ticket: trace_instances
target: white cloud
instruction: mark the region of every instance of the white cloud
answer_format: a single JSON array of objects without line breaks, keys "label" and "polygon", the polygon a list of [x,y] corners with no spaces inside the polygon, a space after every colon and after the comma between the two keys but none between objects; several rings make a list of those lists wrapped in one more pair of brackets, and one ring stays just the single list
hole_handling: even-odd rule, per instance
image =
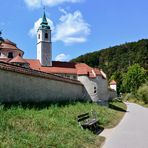
[{"label": "white cloud", "polygon": [[73,3],[81,2],[83,0],[24,0],[27,6],[31,8],[40,8],[42,6],[50,6],[50,7],[58,5],[66,2]]},{"label": "white cloud", "polygon": [[55,59],[57,61],[67,61],[68,60],[70,56],[68,55],[66,55],[62,53],[62,54],[57,55]]},{"label": "white cloud", "polygon": [[55,31],[55,33],[53,39],[55,41],[62,41],[66,44],[77,43],[85,42],[87,39],[87,37],[90,33],[90,25],[87,23],[85,21],[80,11],[76,11],[72,14],[73,13],[67,13],[64,9],[60,9],[61,12],[64,13],[60,18],[60,23],[56,26]]},{"label": "white cloud", "polygon": [[[40,25],[42,21],[42,18],[39,18],[34,24],[34,26],[31,30],[30,28],[29,34],[32,38],[33,37],[35,36]],[[52,31],[54,31],[54,26],[52,20],[51,21],[48,17],[47,19],[48,23],[51,28]]]},{"label": "white cloud", "polygon": [[[86,42],[87,38],[87,37],[90,33],[90,25],[87,23],[85,21],[80,11],[76,11],[73,13],[67,13],[64,9],[60,9],[60,11],[64,14],[60,17],[59,21],[60,19],[59,25],[58,23],[55,27],[51,19],[47,18],[47,20],[52,31],[52,41],[56,42],[57,41],[61,41],[65,43],[66,44],[81,43]],[[34,24],[33,28],[31,30],[30,28],[29,35],[32,37],[34,37],[36,34],[42,20],[42,18],[39,18]]]},{"label": "white cloud", "polygon": [[34,8],[38,8],[41,7],[41,0],[24,0],[28,7]]}]

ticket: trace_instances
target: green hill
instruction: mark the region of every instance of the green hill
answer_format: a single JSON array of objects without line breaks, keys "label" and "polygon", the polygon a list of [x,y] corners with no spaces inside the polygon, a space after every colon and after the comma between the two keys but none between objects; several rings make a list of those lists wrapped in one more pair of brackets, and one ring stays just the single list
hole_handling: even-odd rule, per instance
[{"label": "green hill", "polygon": [[86,55],[82,55],[70,61],[77,62],[83,62],[93,67],[98,67],[103,69],[106,74],[110,77],[114,72],[118,72],[122,71],[125,72],[127,71],[127,67],[136,63],[140,64],[140,65],[146,69],[148,69],[148,39],[143,39],[136,42],[132,42],[112,47],[105,49],[100,50],[95,52],[84,54]]}]

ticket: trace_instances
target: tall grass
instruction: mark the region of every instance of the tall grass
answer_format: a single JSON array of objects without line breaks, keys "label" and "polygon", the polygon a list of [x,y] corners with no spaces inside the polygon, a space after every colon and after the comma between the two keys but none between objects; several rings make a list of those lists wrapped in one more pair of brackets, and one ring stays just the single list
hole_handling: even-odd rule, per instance
[{"label": "tall grass", "polygon": [[148,82],[144,84],[140,87],[139,88],[137,92],[137,96],[144,101],[145,104],[148,104]]},{"label": "tall grass", "polygon": [[[77,103],[61,106],[55,105],[51,105],[42,109],[38,109],[34,107],[29,109],[29,107],[25,108],[21,106],[11,106],[10,108],[4,107],[2,104],[0,107],[0,147],[5,148],[14,148],[39,147],[68,148],[91,147],[91,148],[95,147],[99,147],[104,139],[95,135],[91,132],[87,130],[82,130],[79,126],[76,120],[77,115],[93,110],[97,112],[97,116],[101,125],[105,127],[111,127],[118,123],[122,116],[123,116],[123,112],[118,111],[94,104],[90,103],[81,103]],[[118,106],[126,107],[121,103],[114,103]]]},{"label": "tall grass", "polygon": [[131,102],[137,103],[146,107],[148,107],[148,82],[146,82],[146,83],[139,87],[137,91],[134,93],[130,92],[132,93],[125,94],[124,99],[125,100],[127,100]]}]

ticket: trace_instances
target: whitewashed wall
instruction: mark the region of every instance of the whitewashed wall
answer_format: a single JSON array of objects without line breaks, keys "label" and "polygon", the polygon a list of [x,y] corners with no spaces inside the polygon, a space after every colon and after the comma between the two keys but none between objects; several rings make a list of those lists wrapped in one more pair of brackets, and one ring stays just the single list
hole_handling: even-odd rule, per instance
[{"label": "whitewashed wall", "polygon": [[83,85],[82,85],[78,83],[72,83],[67,81],[56,80],[54,75],[54,79],[47,79],[47,78],[30,75],[15,72],[7,70],[1,69],[0,70],[0,102],[19,102],[17,101],[24,102],[57,102],[71,100],[73,101],[77,99],[82,100],[88,100],[90,99]]},{"label": "whitewashed wall", "polygon": [[93,79],[86,76],[78,76],[78,80],[83,84],[91,98],[94,102],[100,102],[100,103],[108,100],[109,98],[109,94],[110,96],[108,89],[108,87],[107,80],[102,78],[103,77],[99,76],[95,78],[93,78]]},{"label": "whitewashed wall", "polygon": [[109,85],[111,86],[109,87],[115,91],[117,91],[117,87],[114,83],[113,85]]}]

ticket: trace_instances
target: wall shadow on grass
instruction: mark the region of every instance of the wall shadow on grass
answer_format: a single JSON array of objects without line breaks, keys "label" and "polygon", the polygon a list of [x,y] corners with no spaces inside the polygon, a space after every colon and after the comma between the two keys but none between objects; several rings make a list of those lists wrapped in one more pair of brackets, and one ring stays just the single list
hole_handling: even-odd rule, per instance
[{"label": "wall shadow on grass", "polygon": [[128,112],[126,110],[122,108],[112,104],[113,103],[109,103],[108,107],[109,105],[109,108],[119,111],[124,112]]},{"label": "wall shadow on grass", "polygon": [[93,103],[90,101],[81,101],[75,100],[77,101],[69,101],[53,102],[35,102],[37,103],[31,102],[27,103],[21,102],[5,103],[0,103],[0,105],[2,105],[4,110],[11,109],[12,107],[16,107],[16,108],[20,107],[24,109],[34,109],[39,110],[51,107],[52,106],[63,107],[69,105],[74,105],[78,103]]},{"label": "wall shadow on grass", "polygon": [[95,133],[93,134],[99,135],[102,131],[103,133],[104,127],[99,126]]}]

